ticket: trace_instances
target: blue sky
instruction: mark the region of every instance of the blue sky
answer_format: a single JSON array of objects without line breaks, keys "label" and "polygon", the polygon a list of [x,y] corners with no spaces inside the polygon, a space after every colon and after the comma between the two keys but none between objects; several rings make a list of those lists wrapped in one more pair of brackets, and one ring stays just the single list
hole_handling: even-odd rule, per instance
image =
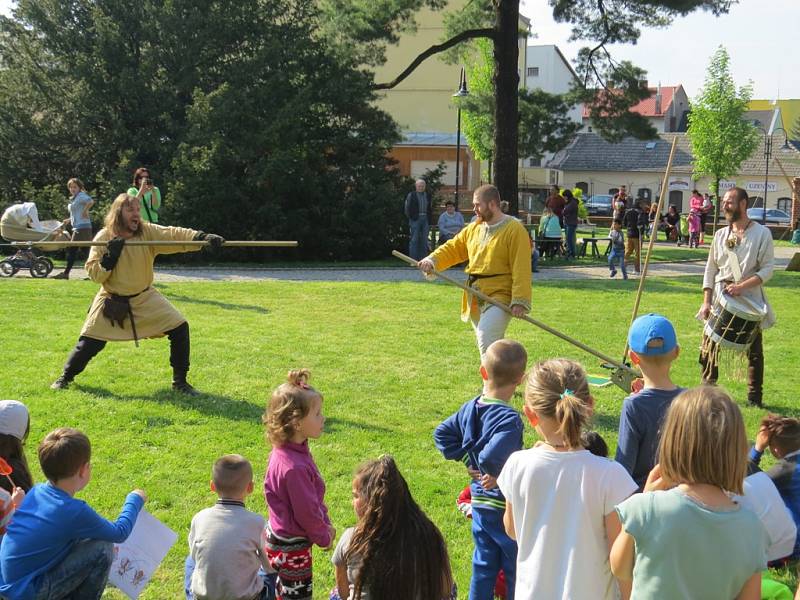
[{"label": "blue sky", "polygon": [[[644,31],[637,46],[611,46],[614,58],[630,60],[647,71],[650,84],[676,85],[681,82],[691,98],[696,96],[703,83],[710,58],[719,45],[724,45],[729,52],[733,76],[739,86],[752,80],[755,99],[775,99],[779,92],[782,99],[800,98],[800,75],[795,67],[798,54],[796,28],[800,20],[800,0],[740,0],[739,4],[733,6],[728,14],[718,18],[706,12],[696,12],[686,17],[677,19],[666,29],[652,29]],[[569,25],[555,24],[547,0],[522,0],[521,13],[532,19],[532,30],[538,37],[529,43],[556,44],[570,61],[574,59],[579,48],[587,43],[567,43],[570,31]]]},{"label": "blue sky", "polygon": [[[721,44],[725,45],[731,57],[732,72],[738,84],[753,82],[754,98],[800,98],[800,77],[792,60],[798,56],[796,27],[800,20],[800,0],[740,0],[727,15],[717,18],[708,13],[698,12],[677,20],[667,29],[645,31],[638,46],[612,46],[613,55],[618,58],[631,60],[648,71],[648,78],[653,86],[660,81],[664,85],[683,84],[690,97],[694,97],[703,83],[708,62],[715,49]],[[537,38],[530,43],[557,44],[569,60],[574,58],[582,43],[568,43],[569,26],[554,23],[547,0],[521,0],[523,14],[533,20],[532,28]],[[9,13],[11,0],[0,0],[0,12]]]}]

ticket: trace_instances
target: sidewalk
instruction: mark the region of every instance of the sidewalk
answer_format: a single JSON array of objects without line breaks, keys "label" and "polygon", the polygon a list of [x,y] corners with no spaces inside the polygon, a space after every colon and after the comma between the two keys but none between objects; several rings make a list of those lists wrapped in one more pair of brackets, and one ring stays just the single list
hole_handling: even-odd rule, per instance
[{"label": "sidewalk", "polygon": [[[421,274],[411,267],[405,267],[398,261],[398,268],[355,268],[351,267],[303,268],[259,268],[230,266],[209,268],[203,267],[192,267],[156,266],[155,279],[156,283],[173,283],[199,281],[252,281],[271,280],[294,281],[373,281],[378,282],[423,281]],[[581,266],[577,264],[543,269],[534,274],[534,280],[610,279],[607,265]],[[650,263],[647,277],[703,276],[705,261],[666,262]],[[799,248],[775,247],[775,270],[783,270]],[[87,275],[83,269],[73,268],[72,279],[83,279]],[[447,273],[462,280],[466,279],[462,269],[451,269]],[[21,271],[14,277],[30,277],[27,271]],[[637,277],[630,268],[629,277]]]}]

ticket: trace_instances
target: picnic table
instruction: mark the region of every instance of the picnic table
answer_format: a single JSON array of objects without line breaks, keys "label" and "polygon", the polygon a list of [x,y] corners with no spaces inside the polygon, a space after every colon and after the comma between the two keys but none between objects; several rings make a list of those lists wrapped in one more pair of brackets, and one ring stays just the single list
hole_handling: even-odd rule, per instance
[{"label": "picnic table", "polygon": [[606,237],[582,237],[580,247],[578,250],[578,257],[586,257],[587,246],[591,245],[591,256],[597,258],[602,257],[598,247],[598,242],[604,241],[608,242],[607,246],[603,255],[609,255],[611,247],[611,240]]}]

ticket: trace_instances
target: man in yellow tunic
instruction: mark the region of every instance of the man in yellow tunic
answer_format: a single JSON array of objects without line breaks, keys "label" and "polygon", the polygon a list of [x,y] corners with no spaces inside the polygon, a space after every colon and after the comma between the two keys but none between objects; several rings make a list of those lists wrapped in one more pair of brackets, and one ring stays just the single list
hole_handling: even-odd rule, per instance
[{"label": "man in yellow tunic", "polygon": [[[465,227],[453,238],[419,262],[419,269],[428,274],[435,270],[443,270],[467,260],[468,285],[498,301],[510,306],[513,316],[521,317],[531,309],[531,248],[529,235],[520,222],[502,212],[499,192],[495,186],[483,185],[474,192],[473,208],[478,219]],[[511,315],[499,308],[484,302],[465,292],[462,298],[462,320],[471,322],[475,331],[481,358],[492,342],[504,337]]]},{"label": "man in yellow tunic", "polygon": [[90,360],[103,349],[108,341],[126,341],[165,336],[170,338],[170,363],[173,369],[173,390],[189,395],[199,394],[186,380],[189,367],[190,343],[188,322],[166,298],[152,287],[154,275],[153,266],[156,255],[199,250],[203,246],[134,246],[126,245],[125,241],[182,241],[203,240],[218,248],[225,240],[219,236],[185,228],[160,226],[142,221],[138,198],[121,193],[112,204],[105,218],[105,225],[93,240],[107,242],[107,246],[92,246],[86,268],[91,279],[102,285],[91,306],[76,345],[67,360],[61,376],[50,386],[54,389],[66,389],[78,374],[82,372]]}]

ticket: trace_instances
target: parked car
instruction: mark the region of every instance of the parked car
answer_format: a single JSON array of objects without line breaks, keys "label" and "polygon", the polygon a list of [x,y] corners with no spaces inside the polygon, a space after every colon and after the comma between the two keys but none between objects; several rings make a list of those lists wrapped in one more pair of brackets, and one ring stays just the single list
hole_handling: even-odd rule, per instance
[{"label": "parked car", "polygon": [[588,215],[607,216],[612,216],[613,212],[612,199],[612,195],[592,195],[585,203]]},{"label": "parked car", "polygon": [[[767,209],[766,214],[766,223],[768,224],[779,225],[788,227],[790,224],[790,215],[781,210],[775,209]],[[751,219],[759,223],[762,223],[764,218],[764,208],[749,208],[747,211],[747,216]]]}]

